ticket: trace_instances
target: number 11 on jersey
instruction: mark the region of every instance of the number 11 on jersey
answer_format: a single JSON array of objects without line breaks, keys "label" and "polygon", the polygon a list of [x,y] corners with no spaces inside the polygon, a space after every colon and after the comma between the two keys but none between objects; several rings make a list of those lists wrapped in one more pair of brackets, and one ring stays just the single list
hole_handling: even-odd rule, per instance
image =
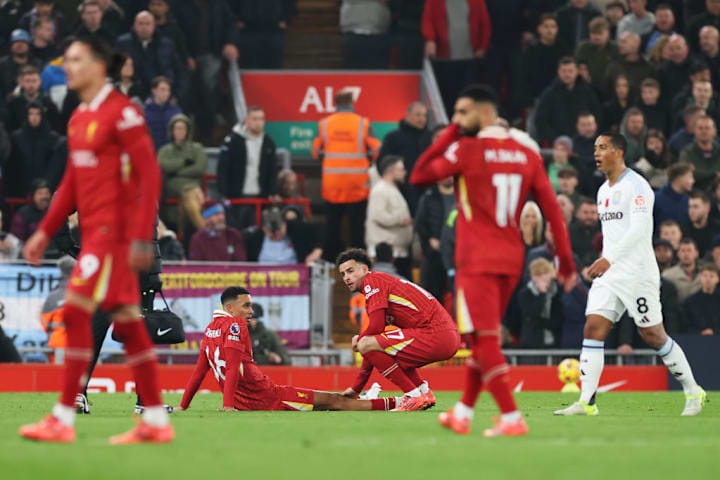
[{"label": "number 11 on jersey", "polygon": [[514,220],[518,206],[522,181],[522,175],[518,174],[498,174],[492,175],[492,181],[493,185],[496,189],[496,222],[499,227],[507,227],[509,219]]}]

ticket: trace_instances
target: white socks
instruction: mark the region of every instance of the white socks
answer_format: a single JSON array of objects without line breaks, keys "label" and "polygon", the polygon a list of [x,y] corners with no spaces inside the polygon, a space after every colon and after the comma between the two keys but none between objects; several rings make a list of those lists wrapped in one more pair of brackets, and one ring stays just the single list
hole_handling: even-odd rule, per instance
[{"label": "white socks", "polygon": [[519,421],[522,417],[520,411],[516,410],[515,411],[503,414],[501,414],[501,421],[505,423],[515,423]]},{"label": "white socks", "polygon": [[417,388],[419,388],[422,394],[426,394],[430,391],[428,382],[426,381],[425,381]]},{"label": "white socks", "polygon": [[163,427],[169,424],[169,418],[168,413],[164,406],[160,405],[161,406],[146,407],[143,412],[142,417],[143,421],[149,425],[155,427]]},{"label": "white socks", "polygon": [[59,420],[63,424],[69,427],[73,427],[76,415],[75,407],[70,407],[57,403],[53,408],[52,412],[53,416]]},{"label": "white socks", "polygon": [[604,342],[590,339],[583,339],[582,348],[580,357],[581,389],[581,394],[580,401],[589,404],[597,390],[601,374],[604,367]]},{"label": "white socks", "polygon": [[410,391],[404,393],[405,396],[414,397],[412,398],[419,397],[423,394],[420,387],[416,387],[416,388]]},{"label": "white socks", "polygon": [[682,348],[669,336],[666,342],[657,352],[668,369],[673,376],[682,386],[685,394],[691,395],[696,394],[696,390],[697,384],[695,380],[690,366]]},{"label": "white socks", "polygon": [[474,416],[474,408],[470,407],[459,401],[458,401],[454,407],[453,412],[455,417],[459,419],[468,419],[472,420]]}]

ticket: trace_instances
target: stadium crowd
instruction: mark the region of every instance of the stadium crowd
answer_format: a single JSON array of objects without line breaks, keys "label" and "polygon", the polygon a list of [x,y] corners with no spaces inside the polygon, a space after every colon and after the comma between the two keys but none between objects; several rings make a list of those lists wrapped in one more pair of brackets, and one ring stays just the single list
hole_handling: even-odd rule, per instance
[{"label": "stadium crowd", "polygon": [[[427,107],[413,102],[396,129],[379,142],[346,91],[336,95],[337,112],[321,122],[312,153],[322,161],[326,224],[311,223],[305,210],[284,200],[301,198],[303,188],[296,172],[279,168],[274,140],[265,133],[265,114],[261,106],[249,107],[246,118],[236,124],[219,87],[223,62],[238,62],[242,68],[282,68],[286,29],[297,11],[293,0],[189,0],[84,0],[78,7],[78,23],[68,24],[52,0],[0,0],[0,164],[2,171],[0,259],[17,259],[22,245],[38,225],[61,178],[67,155],[66,124],[79,99],[65,88],[61,54],[65,40],[73,35],[98,36],[114,44],[126,57],[115,86],[142,105],[165,179],[158,237],[163,258],[175,260],[246,261],[311,264],[321,257],[332,261],[343,246],[340,235],[343,215],[349,217],[349,245],[367,247],[370,254],[394,273],[410,278],[419,265],[421,284],[441,300],[452,295],[455,205],[451,178],[426,191],[410,185],[405,180],[442,126],[429,127]],[[527,267],[504,321],[504,344],[529,348],[576,347],[581,341],[590,265],[603,249],[595,195],[604,178],[596,171],[593,150],[595,135],[604,130],[620,131],[628,140],[626,163],[646,177],[655,190],[655,253],[663,274],[661,291],[666,331],[720,335],[720,152],[716,124],[720,116],[720,0],[619,1],[557,0],[342,0],[339,7],[344,67],[354,69],[420,68],[424,56],[431,60],[447,110],[452,113],[455,96],[468,83],[483,82],[494,86],[502,98],[502,113],[512,126],[524,128],[539,144],[568,225],[581,280],[570,294],[557,286],[554,241],[535,202],[524,204],[520,218]],[[357,166],[366,172],[338,178],[329,162],[348,151],[335,151],[327,140],[327,129],[346,127],[356,121]],[[216,196],[209,193],[203,180],[209,166],[204,147],[215,146],[217,126],[229,133],[220,143]],[[641,344],[631,320],[626,317],[607,344],[628,353]],[[233,203],[233,199],[267,199],[271,204],[256,226],[255,207]],[[29,198],[10,218],[4,198]],[[364,185],[369,176],[371,188],[349,190],[355,180]]]}]

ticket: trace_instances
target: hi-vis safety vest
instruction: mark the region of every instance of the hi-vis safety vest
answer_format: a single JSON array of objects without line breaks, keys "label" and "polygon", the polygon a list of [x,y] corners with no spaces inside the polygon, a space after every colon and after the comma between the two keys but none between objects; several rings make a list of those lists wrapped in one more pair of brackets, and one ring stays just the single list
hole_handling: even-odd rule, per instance
[{"label": "hi-vis safety vest", "polygon": [[352,112],[338,112],[321,120],[318,125],[318,137],[314,138],[312,153],[314,158],[322,157],[322,197],[327,201],[333,203],[352,203],[366,200],[369,195],[369,177],[368,170],[370,166],[369,158],[376,159],[381,145],[380,141],[370,135],[370,123],[368,119]]}]

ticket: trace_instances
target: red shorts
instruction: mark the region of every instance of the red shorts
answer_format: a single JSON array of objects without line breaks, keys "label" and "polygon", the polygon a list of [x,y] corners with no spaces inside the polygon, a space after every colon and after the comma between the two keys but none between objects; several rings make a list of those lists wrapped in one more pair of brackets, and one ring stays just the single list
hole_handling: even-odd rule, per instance
[{"label": "red shorts", "polygon": [[442,361],[452,358],[460,347],[460,338],[457,329],[434,330],[415,328],[402,329],[398,328],[374,336],[382,349],[388,354],[394,357],[399,365],[404,368],[418,368],[435,362]]},{"label": "red shorts", "polygon": [[456,280],[456,313],[460,334],[475,332],[479,335],[499,335],[501,321],[511,297],[519,280],[519,276],[490,274],[480,274],[476,275],[457,275]]},{"label": "red shorts", "polygon": [[74,293],[95,300],[104,310],[110,310],[125,305],[139,305],[140,298],[138,274],[131,269],[128,260],[130,248],[129,243],[90,241],[84,243],[68,284],[68,289]]},{"label": "red shorts", "polygon": [[270,410],[310,411],[314,409],[314,392],[311,390],[299,388],[291,386],[280,385],[276,387],[276,397]]}]

